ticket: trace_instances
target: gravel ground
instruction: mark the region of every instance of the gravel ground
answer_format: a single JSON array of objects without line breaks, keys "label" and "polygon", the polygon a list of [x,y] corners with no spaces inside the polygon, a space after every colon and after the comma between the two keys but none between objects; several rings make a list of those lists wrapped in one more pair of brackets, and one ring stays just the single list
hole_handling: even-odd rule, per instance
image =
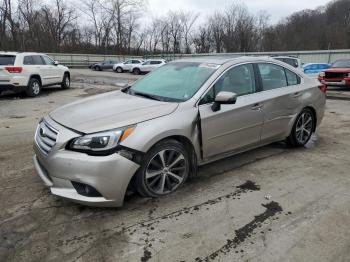
[{"label": "gravel ground", "polygon": [[16,95],[8,95],[0,97],[0,261],[206,261],[349,261],[350,253],[350,156],[350,100],[328,100],[325,118],[317,133],[307,147],[299,149],[288,149],[284,143],[277,143],[201,167],[198,176],[172,195],[158,199],[148,199],[133,195],[129,196],[123,208],[96,208],[86,207],[52,196],[35,173],[32,162],[32,143],[35,127],[41,116],[61,105],[91,95],[117,89],[116,83],[131,83],[137,78],[128,74],[119,75],[112,72],[93,72],[86,70],[73,70],[73,89],[63,91],[58,88],[49,88],[39,97],[30,99]]}]

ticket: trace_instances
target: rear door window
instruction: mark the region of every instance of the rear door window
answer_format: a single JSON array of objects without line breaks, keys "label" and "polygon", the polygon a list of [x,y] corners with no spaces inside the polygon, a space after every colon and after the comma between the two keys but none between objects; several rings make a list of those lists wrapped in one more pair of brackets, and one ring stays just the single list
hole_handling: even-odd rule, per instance
[{"label": "rear door window", "polygon": [[289,86],[294,85],[299,85],[301,80],[299,76],[287,69],[285,69],[286,74],[287,78],[287,81]]},{"label": "rear door window", "polygon": [[42,59],[40,55],[35,55],[33,56],[32,57],[34,66],[35,65],[44,65],[44,61]]},{"label": "rear door window", "polygon": [[16,56],[6,55],[0,55],[0,63],[1,67],[3,65],[14,65]]},{"label": "rear door window", "polygon": [[32,56],[25,56],[23,60],[23,64],[26,65],[33,65],[34,64]]},{"label": "rear door window", "polygon": [[271,90],[283,87],[288,86],[286,75],[283,67],[273,64],[269,64],[265,63],[267,64],[258,64],[259,69],[262,82],[263,88],[264,91],[269,90]]},{"label": "rear door window", "polygon": [[161,64],[161,61],[151,61],[151,65],[154,65]]}]

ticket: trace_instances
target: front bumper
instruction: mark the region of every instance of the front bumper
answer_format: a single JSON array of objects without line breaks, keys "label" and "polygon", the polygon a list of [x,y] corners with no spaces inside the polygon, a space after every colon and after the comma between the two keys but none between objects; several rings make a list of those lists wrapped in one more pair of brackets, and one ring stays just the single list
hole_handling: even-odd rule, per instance
[{"label": "front bumper", "polygon": [[325,80],[320,80],[321,83],[327,86],[339,86],[341,87],[346,86],[350,86],[350,81],[349,79],[337,80],[323,79]]},{"label": "front bumper", "polygon": [[[78,134],[61,126],[49,119],[44,120],[54,128],[59,131],[56,144],[48,154],[44,154],[34,142],[35,155],[33,158],[35,168],[38,175],[50,189],[52,194],[62,197],[81,204],[93,206],[122,206],[125,194],[131,179],[139,167],[139,165],[116,153],[108,156],[90,156],[86,154],[67,150],[65,148],[66,143],[72,138],[79,136]],[[91,186],[102,195],[98,197],[90,197],[79,194],[77,190],[73,186],[72,182],[76,182]]]}]

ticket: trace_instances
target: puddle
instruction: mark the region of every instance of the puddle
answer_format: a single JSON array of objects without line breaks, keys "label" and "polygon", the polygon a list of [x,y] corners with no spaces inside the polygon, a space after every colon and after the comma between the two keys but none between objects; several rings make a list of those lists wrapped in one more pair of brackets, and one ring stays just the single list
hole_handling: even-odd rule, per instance
[{"label": "puddle", "polygon": [[243,190],[258,191],[260,190],[260,186],[256,184],[256,183],[249,180],[243,184],[239,186],[236,187],[239,188]]}]

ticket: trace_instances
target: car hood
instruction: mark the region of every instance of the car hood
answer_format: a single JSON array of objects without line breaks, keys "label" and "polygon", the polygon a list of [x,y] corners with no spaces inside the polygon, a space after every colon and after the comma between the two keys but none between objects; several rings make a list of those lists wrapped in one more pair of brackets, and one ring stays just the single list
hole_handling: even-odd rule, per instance
[{"label": "car hood", "polygon": [[120,91],[115,91],[87,98],[64,106],[57,109],[49,114],[52,119],[62,125],[71,129],[84,133],[92,133],[109,130],[117,128],[131,125],[170,114],[178,107],[178,103],[172,103],[162,102],[145,98],[133,96],[125,94]]},{"label": "car hood", "polygon": [[350,73],[350,68],[329,68],[324,71],[326,72],[334,72],[339,73],[337,72],[342,73],[344,72],[345,73]]}]

